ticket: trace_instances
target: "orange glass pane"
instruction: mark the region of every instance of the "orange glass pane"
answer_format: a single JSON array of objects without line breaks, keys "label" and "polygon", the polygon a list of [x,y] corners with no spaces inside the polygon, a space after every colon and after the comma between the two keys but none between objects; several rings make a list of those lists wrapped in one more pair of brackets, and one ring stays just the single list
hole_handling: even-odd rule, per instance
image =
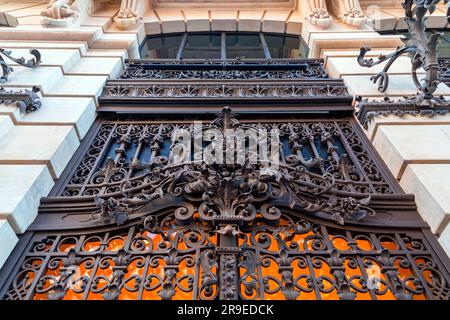
[{"label": "orange glass pane", "polygon": [[367,239],[363,238],[355,238],[356,243],[358,248],[363,251],[369,251],[373,249],[371,241]]},{"label": "orange glass pane", "polygon": [[379,240],[382,247],[388,250],[397,250],[399,249],[397,244],[394,240],[389,237],[385,236],[381,236]]},{"label": "orange glass pane", "polygon": [[83,250],[89,252],[93,252],[99,250],[101,241],[99,240],[94,240],[86,242],[83,248]]},{"label": "orange glass pane", "polygon": [[346,251],[350,250],[350,248],[347,241],[343,238],[339,237],[333,237],[331,238],[333,246],[333,247],[337,249],[342,251]]},{"label": "orange glass pane", "polygon": [[109,241],[107,246],[107,250],[110,251],[117,251],[123,248],[124,246],[124,240],[125,242],[126,238],[119,237],[121,238],[114,238],[114,239]]}]

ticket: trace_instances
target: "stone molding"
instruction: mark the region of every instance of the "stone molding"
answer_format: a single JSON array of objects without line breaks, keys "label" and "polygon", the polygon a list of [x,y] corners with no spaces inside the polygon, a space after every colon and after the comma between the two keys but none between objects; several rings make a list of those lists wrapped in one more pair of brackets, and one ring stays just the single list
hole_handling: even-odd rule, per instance
[{"label": "stone molding", "polygon": [[360,5],[359,0],[334,0],[330,1],[322,0],[303,0],[300,5],[306,8],[305,20],[311,24],[325,29],[331,26],[333,20],[331,13],[339,19],[339,20],[347,25],[358,28],[362,27],[367,22],[367,18],[363,12]]}]

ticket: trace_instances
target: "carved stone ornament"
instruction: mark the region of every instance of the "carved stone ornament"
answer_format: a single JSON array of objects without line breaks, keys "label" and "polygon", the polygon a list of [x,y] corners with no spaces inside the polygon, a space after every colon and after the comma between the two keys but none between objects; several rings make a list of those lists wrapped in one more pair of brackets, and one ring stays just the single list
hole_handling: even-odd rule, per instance
[{"label": "carved stone ornament", "polygon": [[50,27],[67,27],[72,25],[77,22],[80,15],[78,7],[75,4],[75,0],[50,0],[50,1],[46,9],[44,9],[41,13],[42,18],[41,23]]},{"label": "carved stone ornament", "polygon": [[328,11],[325,0],[307,0],[306,4],[308,8],[308,12],[305,18],[308,22],[321,28],[328,28],[331,24],[333,20],[331,16]]},{"label": "carved stone ornament", "polygon": [[363,12],[360,5],[359,0],[307,0],[302,3],[306,8],[307,13],[305,19],[311,24],[324,29],[329,27],[332,23],[333,19],[330,13],[332,13],[342,22],[350,26],[359,28],[367,22],[367,17]]},{"label": "carved stone ornament", "polygon": [[118,29],[125,30],[130,28],[136,25],[142,20],[146,7],[145,1],[137,0],[122,0],[120,8],[118,14],[114,17],[114,21]]},{"label": "carved stone ornament", "polygon": [[[383,93],[387,90],[389,83],[388,71],[394,62],[405,53],[411,58],[412,66],[412,77],[415,85],[418,90],[418,94],[407,98],[417,106],[424,105],[432,107],[436,105],[448,105],[448,102],[439,97],[435,97],[434,94],[437,89],[438,85],[442,80],[441,72],[437,56],[437,47],[438,41],[442,38],[442,34],[436,33],[429,35],[426,31],[426,15],[434,12],[440,0],[406,0],[403,4],[405,11],[405,20],[407,24],[410,36],[402,41],[406,44],[396,50],[398,51],[388,55],[380,55],[377,60],[365,58],[366,53],[370,51],[370,48],[366,47],[361,48],[358,63],[362,66],[370,68],[386,61],[388,62],[381,72],[371,78],[374,83],[378,83],[378,90]],[[417,71],[422,68],[425,70],[425,79],[419,79]],[[445,4],[449,0],[443,0]]]},{"label": "carved stone ornament", "polygon": [[367,21],[367,17],[363,12],[360,5],[359,0],[330,0],[329,3],[331,9],[342,22],[350,26],[356,27],[358,28],[364,25]]}]

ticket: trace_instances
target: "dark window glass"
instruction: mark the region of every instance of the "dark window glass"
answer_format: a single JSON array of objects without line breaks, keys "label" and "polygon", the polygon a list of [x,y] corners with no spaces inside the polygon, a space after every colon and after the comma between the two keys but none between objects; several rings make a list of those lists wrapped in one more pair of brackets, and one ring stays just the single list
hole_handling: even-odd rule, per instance
[{"label": "dark window glass", "polygon": [[300,41],[299,37],[282,36],[274,35],[265,35],[265,39],[272,58],[300,58]]},{"label": "dark window glass", "polygon": [[175,35],[171,36],[156,37],[148,38],[143,47],[141,53],[142,58],[159,59],[175,59],[183,37],[183,35]]},{"label": "dark window glass", "polygon": [[221,59],[221,34],[189,34],[187,38],[186,44],[183,53],[183,58],[188,59],[206,59],[204,58]]},{"label": "dark window glass", "polygon": [[[439,57],[450,57],[450,43],[446,41],[440,41],[437,47]],[[448,39],[450,38],[450,32],[448,31],[444,31],[446,32],[443,32],[445,38]]]},{"label": "dark window glass", "polygon": [[264,51],[261,42],[259,34],[228,34],[226,37],[226,50],[227,58],[245,57],[250,59],[253,58],[265,58]]},{"label": "dark window glass", "polygon": [[[153,59],[175,59],[180,51],[182,59],[221,59],[223,51],[225,54],[225,58],[232,59],[239,57],[244,57],[248,59],[262,59],[267,58],[265,50],[266,48],[270,54],[271,58],[297,58],[306,57],[308,52],[307,45],[301,40],[299,36],[291,36],[271,34],[249,33],[221,32],[215,32],[211,33],[188,33],[186,39],[185,45],[181,48],[183,41],[184,34],[158,36],[152,37],[148,37],[141,48],[141,57]],[[222,44],[222,33],[225,37],[225,41]],[[268,45],[265,47],[264,41]]]}]

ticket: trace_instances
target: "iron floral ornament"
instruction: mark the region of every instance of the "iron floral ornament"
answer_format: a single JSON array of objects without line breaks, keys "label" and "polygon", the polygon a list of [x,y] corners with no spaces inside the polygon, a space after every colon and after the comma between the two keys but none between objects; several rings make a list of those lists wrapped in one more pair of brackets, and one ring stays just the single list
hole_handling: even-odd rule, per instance
[{"label": "iron floral ornament", "polygon": [[[406,54],[411,58],[412,66],[412,78],[416,87],[419,91],[417,95],[406,98],[418,106],[423,105],[431,107],[438,105],[448,104],[442,97],[435,97],[434,94],[437,89],[439,83],[442,82],[440,69],[437,54],[437,45],[440,39],[443,39],[443,35],[439,33],[435,33],[430,35],[426,33],[426,13],[432,14],[440,0],[406,0],[403,4],[405,11],[405,20],[407,24],[410,37],[403,39],[405,45],[389,55],[380,55],[377,60],[371,59],[366,59],[365,56],[371,49],[366,46],[361,48],[358,60],[359,65],[369,68],[387,61],[387,63],[381,72],[371,78],[374,83],[378,83],[378,90],[383,93],[387,90],[389,83],[388,71],[394,62],[401,56]],[[417,71],[422,68],[425,70],[425,77],[421,80],[418,78]],[[444,3],[448,3],[448,0],[444,0]]]}]

